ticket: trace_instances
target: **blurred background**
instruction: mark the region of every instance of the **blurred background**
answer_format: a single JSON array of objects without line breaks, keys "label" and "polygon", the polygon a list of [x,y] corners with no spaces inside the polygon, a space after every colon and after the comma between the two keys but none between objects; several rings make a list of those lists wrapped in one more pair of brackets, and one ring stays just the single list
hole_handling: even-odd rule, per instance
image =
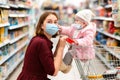
[{"label": "blurred background", "polygon": [[[95,38],[94,45],[97,46],[96,49],[96,59],[101,62],[93,63],[95,64],[102,64],[101,66],[97,65],[98,66],[94,68],[96,68],[100,67],[98,72],[104,73],[107,70],[112,69],[116,69],[120,70],[119,66],[120,66],[120,15],[120,0],[0,0],[0,80],[16,80],[16,79],[20,72],[22,68],[23,58],[24,60],[24,54],[26,50],[26,48],[30,40],[34,35],[35,29],[40,16],[44,11],[48,11],[49,10],[54,11],[58,14],[59,18],[59,23],[60,25],[69,26],[74,22],[74,15],[79,11],[83,9],[91,9],[95,14],[96,16],[91,20],[97,24],[97,32]],[[79,77],[81,76],[79,69],[83,69],[81,67],[74,62],[73,63],[73,68],[68,74],[64,74],[60,72],[59,73],[57,77],[51,79],[54,80],[83,80]],[[120,74],[120,72],[118,76],[120,80]],[[98,80],[102,80],[104,79],[100,79]]]}]

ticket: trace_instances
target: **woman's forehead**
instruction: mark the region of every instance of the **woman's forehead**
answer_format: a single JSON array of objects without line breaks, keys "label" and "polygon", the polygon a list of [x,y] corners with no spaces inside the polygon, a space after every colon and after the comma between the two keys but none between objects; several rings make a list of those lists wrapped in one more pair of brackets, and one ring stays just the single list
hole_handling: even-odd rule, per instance
[{"label": "woman's forehead", "polygon": [[46,19],[53,20],[58,20],[56,16],[52,14],[49,14]]}]

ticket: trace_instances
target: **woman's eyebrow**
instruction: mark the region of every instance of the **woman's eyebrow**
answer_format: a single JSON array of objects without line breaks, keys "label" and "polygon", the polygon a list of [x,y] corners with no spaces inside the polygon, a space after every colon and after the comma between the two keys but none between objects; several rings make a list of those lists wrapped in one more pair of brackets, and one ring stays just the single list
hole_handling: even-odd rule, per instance
[{"label": "woman's eyebrow", "polygon": [[46,20],[55,21],[59,21],[57,20],[48,19]]}]

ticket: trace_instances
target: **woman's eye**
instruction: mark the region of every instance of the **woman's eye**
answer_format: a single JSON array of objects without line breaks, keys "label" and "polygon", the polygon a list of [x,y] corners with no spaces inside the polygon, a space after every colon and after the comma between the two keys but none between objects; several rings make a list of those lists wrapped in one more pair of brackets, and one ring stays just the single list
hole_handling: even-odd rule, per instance
[{"label": "woman's eye", "polygon": [[52,23],[52,21],[47,21],[47,23]]},{"label": "woman's eye", "polygon": [[57,21],[53,23],[55,24],[59,23],[57,22]]}]

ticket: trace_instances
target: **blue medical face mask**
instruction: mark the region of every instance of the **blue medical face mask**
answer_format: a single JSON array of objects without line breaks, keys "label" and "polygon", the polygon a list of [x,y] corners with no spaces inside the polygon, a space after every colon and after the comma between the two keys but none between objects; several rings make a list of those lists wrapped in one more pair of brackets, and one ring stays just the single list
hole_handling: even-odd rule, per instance
[{"label": "blue medical face mask", "polygon": [[78,30],[82,29],[82,26],[80,24],[74,23],[76,24],[72,24],[71,26]]},{"label": "blue medical face mask", "polygon": [[46,25],[46,30],[45,31],[52,36],[56,34],[57,33],[59,29],[57,25],[48,23]]}]

